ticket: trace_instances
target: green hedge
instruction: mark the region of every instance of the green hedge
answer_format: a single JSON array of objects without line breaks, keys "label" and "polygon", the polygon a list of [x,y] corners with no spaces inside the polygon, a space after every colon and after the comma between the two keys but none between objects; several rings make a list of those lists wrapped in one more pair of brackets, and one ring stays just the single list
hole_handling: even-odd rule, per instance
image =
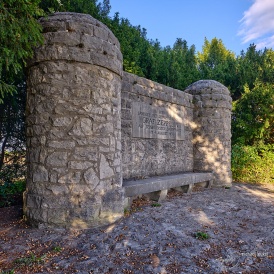
[{"label": "green hedge", "polygon": [[21,205],[23,201],[22,202],[23,192],[24,192],[26,188],[26,184],[25,180],[17,180],[19,181],[12,182],[8,182],[0,183],[0,207],[5,207],[15,205]]},{"label": "green hedge", "polygon": [[243,145],[236,144],[232,146],[232,168],[233,180],[238,182],[261,183],[270,183],[274,184],[274,145],[245,146]]},{"label": "green hedge", "polygon": [[22,195],[26,188],[26,172],[25,151],[18,151],[16,152],[5,152],[5,160],[4,164],[0,170],[0,207],[5,207],[15,205],[21,205],[23,201],[22,199]]}]

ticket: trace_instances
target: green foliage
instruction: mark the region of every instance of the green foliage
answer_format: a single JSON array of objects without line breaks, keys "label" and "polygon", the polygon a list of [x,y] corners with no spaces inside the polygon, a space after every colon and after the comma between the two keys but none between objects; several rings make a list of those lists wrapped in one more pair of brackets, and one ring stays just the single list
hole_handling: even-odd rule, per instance
[{"label": "green foliage", "polygon": [[154,207],[161,207],[161,204],[157,203],[152,203],[151,206]]},{"label": "green foliage", "polygon": [[197,56],[198,60],[198,67],[201,79],[210,79],[218,81],[228,87],[233,94],[237,86],[235,80],[237,73],[237,64],[235,55],[225,47],[221,39],[214,38],[209,42],[206,37],[202,50],[202,52],[198,52]]},{"label": "green foliage", "polygon": [[13,274],[16,272],[13,270],[7,270],[1,271],[0,269],[0,274]]},{"label": "green foliage", "polygon": [[89,14],[95,18],[102,21],[107,20],[108,16],[109,13],[111,8],[109,0],[102,0],[104,1],[98,3],[98,1],[96,0],[44,0],[40,2],[39,7],[45,11],[46,13],[63,12],[72,12]]},{"label": "green foliage", "polygon": [[251,90],[245,85],[245,91],[242,97],[238,101],[234,102],[234,113],[232,122],[233,142],[236,143],[241,143],[247,145],[268,144],[274,144],[274,85],[269,83],[265,84],[257,81],[254,83],[255,87]]},{"label": "green foliage", "polygon": [[23,0],[6,0],[0,2],[0,57],[0,103],[2,103],[3,99],[6,94],[11,94],[15,92],[15,86],[11,83],[7,83],[4,76],[5,74],[14,75],[21,71],[25,64],[27,59],[31,57],[33,53],[33,48],[42,42],[41,28],[36,19],[44,14],[43,10],[38,7],[40,0],[27,1]]},{"label": "green foliage", "polygon": [[63,248],[59,246],[54,246],[52,249],[53,251],[58,253],[61,252]]},{"label": "green foliage", "polygon": [[162,48],[159,41],[151,41],[146,38],[146,30],[140,26],[133,26],[128,19],[120,18],[118,13],[116,13],[113,19],[105,22],[106,23],[120,42],[122,52],[124,60],[123,64],[124,70],[166,85],[182,90],[195,81],[199,79],[199,76],[196,64],[195,48],[193,45],[189,48],[186,41],[179,38],[176,41],[173,48],[168,47]]},{"label": "green foliage", "polygon": [[260,183],[274,183],[274,145],[248,146],[238,144],[234,144],[232,148],[232,162],[231,160],[232,168],[233,180],[241,182]]},{"label": "green foliage", "polygon": [[[0,79],[0,104],[4,102],[3,101],[4,96],[9,95],[15,94],[16,90],[15,86],[5,83],[4,81]],[[1,68],[0,70],[0,78],[1,76]]]},{"label": "green foliage", "polygon": [[[239,67],[238,65],[239,73],[239,83],[242,88],[243,88],[246,84],[249,89],[253,89],[254,88],[256,79],[260,79],[263,68],[263,67],[265,52],[264,52],[260,50],[256,50],[256,45],[252,44],[251,44],[245,53],[242,51],[240,56],[238,58]],[[244,91],[243,89],[242,92]]]},{"label": "green foliage", "polygon": [[24,74],[18,73],[17,77],[13,77],[13,81],[17,91],[13,96],[9,95],[6,95],[0,108],[0,207],[3,207],[13,205],[22,204],[22,194],[25,189],[25,180],[24,180],[26,172],[25,157],[25,93],[25,83],[23,75]]},{"label": "green foliage", "polygon": [[28,266],[30,267],[36,264],[40,264],[44,263],[45,258],[46,260],[46,255],[45,255],[38,257],[34,254],[33,253],[28,256],[16,259],[14,262],[17,266]]},{"label": "green foliage", "polygon": [[178,38],[174,44],[172,49],[169,47],[164,48],[161,61],[162,62],[160,67],[164,74],[163,76],[160,71],[157,81],[171,87],[183,90],[184,89],[195,81],[199,80],[199,76],[197,68],[197,62],[195,54],[195,46],[193,45],[189,48],[187,44],[187,41],[180,38]]},{"label": "green foliage", "polygon": [[108,26],[112,31],[119,41],[121,46],[121,50],[123,55],[124,63],[123,61],[124,70],[128,72],[136,74],[140,76],[145,76],[144,72],[142,72],[146,69],[141,63],[145,61],[141,59],[142,55],[145,51],[144,49],[149,47],[149,43],[146,39],[146,29],[141,29],[140,25],[136,27],[131,25],[129,19],[120,18],[118,13],[116,13],[113,19],[106,22]]},{"label": "green foliage", "polygon": [[208,41],[206,37],[204,43],[202,50],[202,52],[198,52],[199,68],[201,71],[204,77],[206,78],[209,76],[211,80],[212,78],[221,65],[225,64],[228,58],[233,58],[234,54],[230,51],[226,49],[221,39],[214,38],[210,41]]},{"label": "green foliage", "polygon": [[25,180],[17,180],[19,181],[11,182],[0,182],[0,207],[5,207],[13,205],[22,204],[22,195],[26,188],[26,185]]},{"label": "green foliage", "polygon": [[[25,151],[25,116],[26,94],[26,87],[24,74],[21,72],[15,76],[9,77],[11,75],[5,75],[6,81],[13,84],[16,88],[16,93],[12,95],[9,94],[4,97],[1,105],[0,106],[0,172],[6,163],[7,165],[15,164],[19,164],[20,157]],[[11,158],[9,155],[9,152],[14,152]],[[9,163],[7,163],[7,158],[8,160]]]},{"label": "green foliage", "polygon": [[205,232],[203,232],[199,231],[199,232],[194,233],[194,237],[200,240],[204,240],[209,239],[209,235]]},{"label": "green foliage", "polygon": [[[189,46],[185,40],[178,38],[172,47],[168,46],[163,48],[158,41],[149,40],[145,29],[140,26],[133,26],[128,19],[119,17],[119,13],[115,14],[113,18],[109,17],[110,7],[110,0],[84,0],[6,0],[0,2],[0,126],[0,176],[2,184],[9,184],[22,177],[24,173],[24,160],[19,159],[20,154],[24,159],[25,141],[25,132],[24,111],[26,94],[25,79],[23,69],[27,59],[33,55],[32,49],[42,42],[41,28],[36,19],[46,14],[58,11],[65,11],[87,13],[106,24],[113,32],[120,42],[124,61],[123,62],[124,70],[155,81],[171,87],[183,90],[192,83],[201,79],[213,79],[222,83],[230,89],[234,100],[232,125],[233,151],[232,157],[233,177],[238,180],[245,178],[249,181],[254,181],[256,172],[260,181],[271,181],[272,172],[265,172],[266,180],[262,178],[265,168],[264,163],[270,164],[272,157],[273,149],[261,149],[267,145],[273,146],[274,140],[274,122],[273,118],[274,108],[273,88],[274,80],[274,51],[269,49],[257,50],[255,44],[251,45],[237,57],[225,47],[221,39],[213,38],[210,42],[206,37],[202,51],[196,54],[194,45]],[[252,170],[255,162],[257,169]]]},{"label": "green foliage", "polygon": [[130,214],[130,209],[126,208],[124,208],[124,215],[127,216]]}]

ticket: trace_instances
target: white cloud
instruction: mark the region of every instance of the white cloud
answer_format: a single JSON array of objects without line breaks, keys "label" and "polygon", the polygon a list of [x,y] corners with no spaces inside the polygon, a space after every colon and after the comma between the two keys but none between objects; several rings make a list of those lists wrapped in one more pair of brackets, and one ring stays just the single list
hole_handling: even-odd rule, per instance
[{"label": "white cloud", "polygon": [[257,42],[256,45],[258,49],[262,49],[266,47],[267,48],[274,48],[274,35],[271,36],[263,39],[259,39],[261,40]]},{"label": "white cloud", "polygon": [[256,44],[258,49],[261,49],[265,47],[269,48],[274,47],[274,0],[254,0],[253,4],[248,10],[244,12],[244,15],[240,22],[241,22],[241,26],[238,35],[242,37],[242,43],[244,44],[249,42]]}]

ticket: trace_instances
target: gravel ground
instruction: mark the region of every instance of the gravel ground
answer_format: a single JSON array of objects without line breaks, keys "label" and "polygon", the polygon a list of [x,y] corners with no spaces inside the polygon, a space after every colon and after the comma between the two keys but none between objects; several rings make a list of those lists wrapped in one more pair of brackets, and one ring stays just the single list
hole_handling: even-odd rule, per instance
[{"label": "gravel ground", "polygon": [[133,273],[274,273],[274,186],[257,186],[245,184],[235,184],[229,189],[206,189],[187,194],[170,193],[168,199],[157,205],[143,199],[136,200],[131,211],[126,213],[124,218],[112,225],[98,229],[80,230],[59,230],[33,229],[27,226],[20,218],[20,207],[0,208],[0,273]]}]

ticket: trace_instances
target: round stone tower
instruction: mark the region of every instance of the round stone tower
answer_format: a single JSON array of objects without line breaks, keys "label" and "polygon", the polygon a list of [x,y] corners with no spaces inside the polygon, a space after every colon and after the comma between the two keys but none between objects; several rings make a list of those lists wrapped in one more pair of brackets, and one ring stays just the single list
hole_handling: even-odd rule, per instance
[{"label": "round stone tower", "polygon": [[201,80],[190,85],[185,91],[193,95],[194,109],[194,126],[193,130],[194,162],[194,171],[212,171],[215,176],[214,186],[230,186],[232,181],[231,168],[231,119],[232,99],[229,90],[224,86],[218,82],[213,80]]},{"label": "round stone tower", "polygon": [[87,228],[112,223],[123,215],[123,196],[121,166],[121,119],[120,115],[122,62],[122,56],[119,43],[113,34],[106,26],[89,15],[72,13],[58,13],[40,20],[43,30],[44,44],[35,50],[34,58],[28,63],[27,98],[27,160],[28,164],[27,189],[24,198],[24,212],[28,221],[36,226]]}]

